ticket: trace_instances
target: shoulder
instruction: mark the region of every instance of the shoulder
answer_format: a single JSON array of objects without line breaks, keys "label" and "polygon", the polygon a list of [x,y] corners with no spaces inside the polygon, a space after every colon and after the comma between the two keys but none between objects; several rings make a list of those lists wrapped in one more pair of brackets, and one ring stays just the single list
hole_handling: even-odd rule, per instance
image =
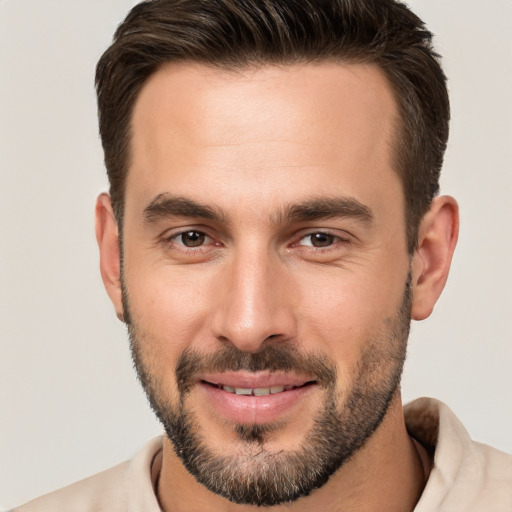
[{"label": "shoulder", "polygon": [[[512,511],[512,455],[500,451],[487,445],[476,442],[472,442],[472,448],[475,460],[475,466],[482,469],[481,477],[469,478],[468,492],[471,485],[477,488],[478,499],[475,501],[482,505],[482,510],[490,511],[493,510],[508,510]],[[506,505],[507,508],[502,509],[488,507],[489,503],[493,503],[499,506]]]},{"label": "shoulder", "polygon": [[76,512],[105,511],[114,512],[125,510],[125,488],[129,464],[129,460],[114,467],[68,486],[40,497],[12,511],[13,512],[46,512],[71,511]]},{"label": "shoulder", "polygon": [[160,511],[153,487],[153,483],[159,470],[162,444],[162,437],[157,437],[148,442],[132,459],[100,473],[38,498],[18,508],[14,509],[10,512],[128,512],[145,510],[145,512]]},{"label": "shoulder", "polygon": [[423,398],[415,401],[405,407],[405,418],[409,433],[421,443],[433,454],[434,464],[423,494],[414,512],[440,511],[455,512],[462,510],[468,511],[500,512],[512,510],[512,456],[489,446],[473,441],[462,424],[451,410],[443,403],[436,400]]}]

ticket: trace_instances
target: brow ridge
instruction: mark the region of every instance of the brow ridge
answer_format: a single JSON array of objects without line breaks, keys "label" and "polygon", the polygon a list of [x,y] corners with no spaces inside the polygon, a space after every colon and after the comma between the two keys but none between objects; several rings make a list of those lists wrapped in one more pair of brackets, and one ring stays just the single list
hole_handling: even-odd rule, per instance
[{"label": "brow ridge", "polygon": [[220,210],[193,200],[180,196],[163,193],[156,196],[144,209],[143,214],[145,222],[149,223],[153,223],[161,219],[169,217],[195,217],[207,220],[220,221],[224,220],[224,215]]},{"label": "brow ridge", "polygon": [[[272,219],[273,223],[280,224],[287,222],[303,222],[340,217],[354,218],[365,223],[371,223],[373,219],[373,214],[369,207],[352,197],[324,197],[308,199],[299,203],[287,205]],[[192,217],[221,222],[227,222],[227,217],[222,210],[185,197],[163,193],[158,195],[145,207],[143,213],[146,223],[153,223],[161,219],[169,217]]]},{"label": "brow ridge", "polygon": [[348,197],[328,197],[326,198],[315,198],[299,203],[287,206],[280,215],[278,221],[280,221],[284,218],[294,222],[301,222],[326,219],[337,217],[343,218],[344,217],[357,219],[365,223],[371,223],[374,217],[370,208],[354,198]]}]

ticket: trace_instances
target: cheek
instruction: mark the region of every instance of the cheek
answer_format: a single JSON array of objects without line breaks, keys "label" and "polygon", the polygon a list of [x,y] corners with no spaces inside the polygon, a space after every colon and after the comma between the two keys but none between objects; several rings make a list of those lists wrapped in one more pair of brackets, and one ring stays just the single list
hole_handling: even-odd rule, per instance
[{"label": "cheek", "polygon": [[155,272],[132,268],[126,273],[125,282],[129,300],[130,314],[144,344],[143,350],[154,360],[156,364],[174,368],[179,357],[196,339],[203,338],[202,332],[205,328],[206,323],[208,296],[207,287],[199,280],[193,280],[188,276],[169,268]]},{"label": "cheek", "polygon": [[307,288],[301,292],[303,306],[301,314],[300,331],[300,337],[304,343],[314,343],[314,349],[324,353],[334,360],[340,369],[352,366],[357,362],[362,337],[369,324],[369,316],[366,304],[359,289],[354,291],[344,280],[330,279],[320,287],[321,282],[317,280],[313,289]]},{"label": "cheek", "polygon": [[356,367],[368,345],[380,339],[383,329],[396,314],[401,304],[406,276],[406,272],[384,272],[379,277],[379,272],[366,268],[356,272],[340,269],[336,272],[311,274],[306,278],[302,277],[298,286],[300,298],[301,312],[299,317],[300,337],[305,344],[309,344],[311,349],[323,352],[335,361],[340,371],[340,376]]}]

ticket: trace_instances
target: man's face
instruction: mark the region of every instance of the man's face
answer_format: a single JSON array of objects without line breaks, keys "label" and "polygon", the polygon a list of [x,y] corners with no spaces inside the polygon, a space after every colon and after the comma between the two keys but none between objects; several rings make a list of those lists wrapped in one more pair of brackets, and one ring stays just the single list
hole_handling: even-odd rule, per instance
[{"label": "man's face", "polygon": [[405,352],[410,308],[403,191],[393,167],[392,148],[397,112],[391,90],[380,72],[372,66],[327,64],[275,67],[229,72],[191,64],[166,65],[149,79],[138,98],[133,115],[132,159],[126,184],[123,282],[125,307],[137,370],[152,404],[186,467],[209,489],[239,503],[272,504],[292,500],[323,484],[332,472],[352,456],[385,420],[389,405],[399,400],[398,385]]}]

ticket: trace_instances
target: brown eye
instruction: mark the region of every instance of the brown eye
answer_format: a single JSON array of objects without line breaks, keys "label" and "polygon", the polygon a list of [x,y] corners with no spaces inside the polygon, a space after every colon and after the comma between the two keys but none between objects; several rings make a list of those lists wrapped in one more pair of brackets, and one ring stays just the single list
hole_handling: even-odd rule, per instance
[{"label": "brown eye", "polygon": [[326,247],[332,245],[335,241],[335,237],[332,235],[327,234],[323,233],[316,233],[312,235],[311,236],[311,241],[313,246],[318,247]]},{"label": "brown eye", "polygon": [[320,248],[324,247],[328,247],[332,245],[337,242],[339,238],[333,235],[326,233],[321,232],[317,232],[308,235],[301,239],[300,245]]},{"label": "brown eye", "polygon": [[204,244],[207,236],[203,233],[198,231],[188,231],[180,234],[176,237],[176,241],[187,247],[196,247],[200,246]]}]

